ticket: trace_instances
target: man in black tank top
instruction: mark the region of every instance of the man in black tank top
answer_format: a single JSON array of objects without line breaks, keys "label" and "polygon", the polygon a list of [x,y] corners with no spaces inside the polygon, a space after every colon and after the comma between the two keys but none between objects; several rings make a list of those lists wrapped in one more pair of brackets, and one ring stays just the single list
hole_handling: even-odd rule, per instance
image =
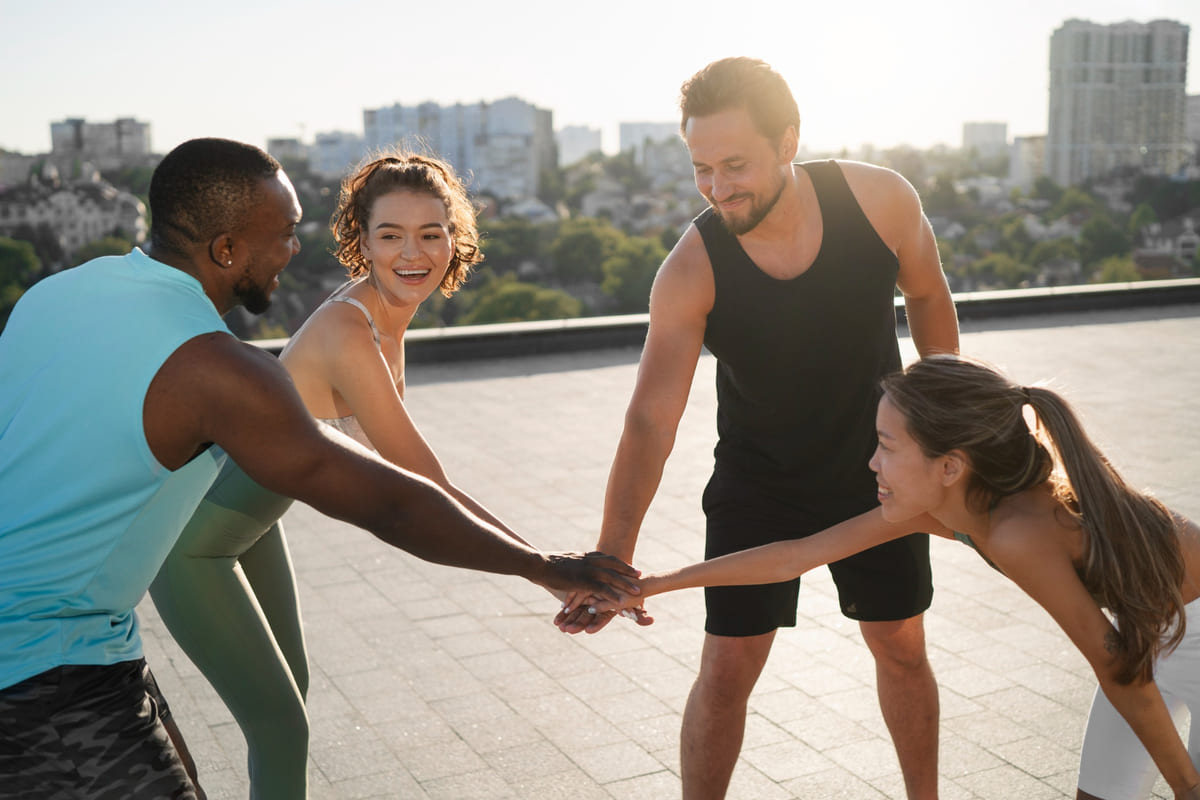
[{"label": "man in black tank top", "polygon": [[[958,351],[957,320],[931,231],[913,187],[893,171],[854,162],[792,163],[798,148],[799,112],[784,79],[759,60],[736,58],[712,63],[682,86],[682,130],[693,160],[697,187],[711,207],[696,219],[661,267],[650,297],[650,324],[637,381],[609,479],[598,549],[630,561],[643,517],[656,491],[686,401],[702,346],[717,358],[718,428],[715,468],[702,500],[708,527],[707,558],[786,538],[809,535],[851,517],[874,515],[871,524],[888,525],[879,514],[874,477],[867,465],[876,444],[875,415],[881,376],[900,367],[894,304],[895,288],[904,294],[910,330],[920,353]],[[832,565],[843,613],[857,621],[876,661],[881,710],[894,739],[909,798],[936,798],[938,704],[936,683],[926,658],[922,616],[932,597],[927,536],[915,533]],[[680,742],[684,798],[723,798],[742,744],[747,700],[765,662],[777,628],[794,624],[799,579],[780,584],[706,589],[708,616],[700,669],[685,710]],[[559,618],[564,630],[600,630],[612,615],[593,619]]]}]

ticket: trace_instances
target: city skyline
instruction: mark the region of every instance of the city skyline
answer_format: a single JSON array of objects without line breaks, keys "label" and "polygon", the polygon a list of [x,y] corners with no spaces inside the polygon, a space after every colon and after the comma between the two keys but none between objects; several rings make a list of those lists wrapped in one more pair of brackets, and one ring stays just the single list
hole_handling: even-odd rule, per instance
[{"label": "city skyline", "polygon": [[[336,5],[316,0],[250,7],[227,0],[210,0],[200,20],[192,8],[125,0],[100,5],[71,1],[49,4],[0,0],[0,27],[15,33],[0,51],[0,148],[30,154],[50,150],[50,123],[75,116],[101,122],[129,116],[150,123],[152,149],[162,153],[195,136],[225,136],[264,146],[268,138],[296,137],[310,143],[317,132],[362,132],[362,110],[398,104],[492,102],[512,95],[554,113],[554,129],[580,124],[603,131],[605,151],[615,152],[619,123],[673,121],[679,84],[706,62],[729,55],[754,55],[771,63],[790,82],[802,112],[801,142],[811,150],[875,147],[960,145],[963,122],[1004,121],[1010,137],[1046,133],[1049,36],[1072,17],[1102,23],[1172,19],[1200,32],[1200,3],[1190,0],[1022,0],[988,8],[944,0],[919,0],[905,4],[866,0],[848,18],[834,3],[815,6],[758,0],[729,4],[614,0],[602,9],[538,0],[522,3],[520,19],[503,5],[462,0],[451,15],[402,13],[378,0],[349,0]],[[1200,55],[1189,58],[1187,92],[1200,94]]]}]

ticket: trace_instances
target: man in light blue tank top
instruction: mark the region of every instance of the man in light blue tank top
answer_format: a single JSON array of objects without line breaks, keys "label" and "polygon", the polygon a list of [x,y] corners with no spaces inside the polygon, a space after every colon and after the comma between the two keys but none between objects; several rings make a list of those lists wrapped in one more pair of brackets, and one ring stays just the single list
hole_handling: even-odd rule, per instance
[{"label": "man in light blue tank top", "polygon": [[631,590],[631,567],[599,554],[543,554],[472,516],[430,482],[387,464],[337,432],[325,431],[312,420],[275,359],[231,336],[220,317],[239,303],[256,314],[266,309],[280,273],[299,248],[295,233],[301,212],[294,190],[277,162],[259,149],[222,139],[188,141],[163,158],[149,187],[153,226],[149,251],[102,258],[43,280],[19,300],[0,339],[0,706],[0,797],[196,797],[196,791],[163,727],[158,699],[148,689],[134,610],[221,465],[211,445],[217,444],[262,486],[296,498],[429,561],[524,577],[549,588],[617,595]]}]

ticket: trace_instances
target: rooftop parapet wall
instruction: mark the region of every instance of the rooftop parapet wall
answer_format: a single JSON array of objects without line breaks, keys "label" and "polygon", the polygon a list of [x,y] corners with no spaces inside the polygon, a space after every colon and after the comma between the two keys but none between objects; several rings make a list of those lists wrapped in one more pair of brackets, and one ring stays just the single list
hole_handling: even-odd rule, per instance
[{"label": "rooftop parapet wall", "polygon": [[[622,347],[642,347],[648,324],[648,314],[627,315],[411,330],[405,336],[407,363],[437,363],[493,359]],[[966,320],[1200,303],[1200,279],[1167,280],[963,293],[953,295],[960,320]],[[254,341],[265,350],[278,354],[286,343],[286,338]],[[904,326],[905,319],[903,299],[896,298],[897,320]]]}]

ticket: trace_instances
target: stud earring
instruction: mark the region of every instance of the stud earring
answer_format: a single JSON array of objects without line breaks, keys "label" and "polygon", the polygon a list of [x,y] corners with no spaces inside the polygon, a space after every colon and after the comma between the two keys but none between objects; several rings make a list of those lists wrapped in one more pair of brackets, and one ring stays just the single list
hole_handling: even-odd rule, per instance
[{"label": "stud earring", "polygon": [[232,266],[232,260],[228,260],[227,263],[227,265]]}]

